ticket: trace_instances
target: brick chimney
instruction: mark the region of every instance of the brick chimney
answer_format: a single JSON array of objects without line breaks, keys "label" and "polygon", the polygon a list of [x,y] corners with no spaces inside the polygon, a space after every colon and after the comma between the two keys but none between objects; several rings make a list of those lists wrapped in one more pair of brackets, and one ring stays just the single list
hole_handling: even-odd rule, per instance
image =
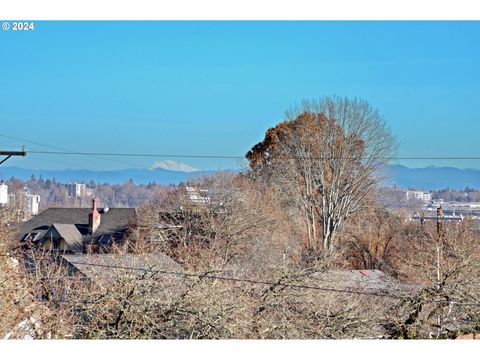
[{"label": "brick chimney", "polygon": [[93,234],[96,231],[100,224],[101,220],[101,216],[97,209],[96,204],[96,199],[92,199],[92,211],[89,215],[89,234]]}]

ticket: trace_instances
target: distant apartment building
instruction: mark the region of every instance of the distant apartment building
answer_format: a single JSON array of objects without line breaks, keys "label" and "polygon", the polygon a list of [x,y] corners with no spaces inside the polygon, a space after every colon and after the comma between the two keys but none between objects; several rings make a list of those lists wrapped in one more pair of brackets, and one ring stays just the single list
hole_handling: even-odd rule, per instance
[{"label": "distant apartment building", "polygon": [[86,185],[82,183],[77,183],[73,182],[73,183],[66,184],[66,185],[68,192],[69,197],[74,198],[80,198],[85,197],[86,193]]},{"label": "distant apartment building", "polygon": [[38,215],[39,211],[40,196],[38,195],[26,194],[25,197],[25,205],[26,211],[32,215]]},{"label": "distant apartment building", "polygon": [[24,211],[29,215],[37,215],[39,211],[40,196],[35,194],[31,194],[29,189],[25,187],[23,194],[8,194],[7,190],[8,205],[13,208],[20,209]]},{"label": "distant apartment building", "polygon": [[5,207],[8,203],[8,186],[1,181],[0,184],[0,207]]},{"label": "distant apartment building", "polygon": [[418,191],[412,191],[410,190],[406,192],[406,200],[409,201],[414,200],[418,200],[424,202],[430,202],[432,199],[432,193],[428,192]]}]

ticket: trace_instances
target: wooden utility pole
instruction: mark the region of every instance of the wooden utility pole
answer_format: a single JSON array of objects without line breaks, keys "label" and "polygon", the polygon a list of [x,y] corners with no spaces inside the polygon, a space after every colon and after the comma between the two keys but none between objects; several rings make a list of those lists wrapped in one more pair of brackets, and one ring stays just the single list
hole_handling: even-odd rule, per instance
[{"label": "wooden utility pole", "polygon": [[442,239],[443,231],[443,210],[441,206],[437,210],[437,230],[436,253],[436,284],[437,300],[436,304],[437,318],[437,338],[441,335],[442,317],[441,296],[443,279],[442,262],[442,247],[443,243]]},{"label": "wooden utility pole", "polygon": [[25,147],[22,147],[22,151],[4,151],[0,150],[0,156],[6,156],[4,159],[0,160],[0,164],[2,164],[10,158],[10,157],[15,156],[23,156],[23,158],[27,154],[24,148]]}]

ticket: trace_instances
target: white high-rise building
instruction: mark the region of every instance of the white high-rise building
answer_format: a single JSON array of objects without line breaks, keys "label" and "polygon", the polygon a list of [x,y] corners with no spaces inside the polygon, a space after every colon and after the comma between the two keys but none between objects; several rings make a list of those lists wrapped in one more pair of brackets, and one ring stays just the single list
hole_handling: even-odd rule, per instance
[{"label": "white high-rise building", "polygon": [[68,193],[70,197],[77,198],[84,197],[86,194],[86,185],[82,183],[77,183],[73,182],[75,183],[70,183],[66,185],[67,189],[68,189]]},{"label": "white high-rise building", "polygon": [[3,181],[1,182],[0,183],[0,207],[3,207],[7,205],[8,203],[8,187],[5,183],[4,185]]},{"label": "white high-rise building", "polygon": [[26,194],[25,197],[25,201],[26,211],[30,213],[32,215],[38,215],[40,199],[40,195],[36,195]]},{"label": "white high-rise building", "polygon": [[39,211],[40,196],[35,194],[31,194],[29,189],[30,188],[24,187],[24,194],[17,195],[21,200],[21,205],[26,212],[28,214],[33,215],[37,215]]}]

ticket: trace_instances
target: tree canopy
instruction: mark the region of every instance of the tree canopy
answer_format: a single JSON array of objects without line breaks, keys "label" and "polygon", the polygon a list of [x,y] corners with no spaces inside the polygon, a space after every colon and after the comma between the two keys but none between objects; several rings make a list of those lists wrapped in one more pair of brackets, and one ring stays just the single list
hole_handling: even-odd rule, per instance
[{"label": "tree canopy", "polygon": [[393,155],[395,140],[378,113],[369,103],[363,100],[332,97],[327,97],[315,101],[305,102],[287,112],[287,119],[267,131],[263,140],[257,144],[246,154],[252,174],[256,179],[270,183],[283,193],[288,201],[303,213],[308,240],[308,246],[315,249],[319,248],[322,239],[324,249],[332,248],[337,231],[348,217],[361,207],[365,199],[379,179],[379,170]]}]

